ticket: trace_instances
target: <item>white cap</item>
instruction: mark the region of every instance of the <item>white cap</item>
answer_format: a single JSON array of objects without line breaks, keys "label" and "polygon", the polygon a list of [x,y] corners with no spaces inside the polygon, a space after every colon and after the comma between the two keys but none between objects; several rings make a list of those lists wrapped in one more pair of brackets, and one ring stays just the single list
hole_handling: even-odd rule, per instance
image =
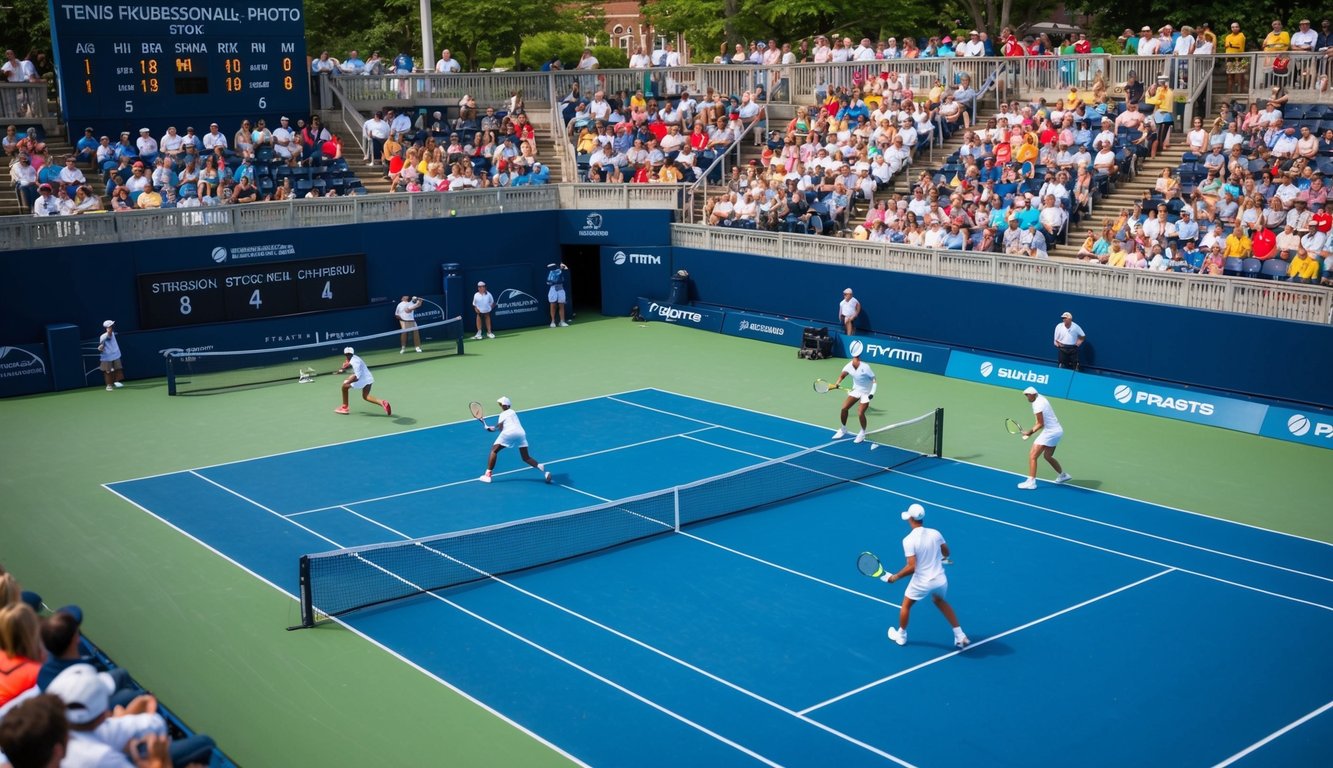
[{"label": "white cap", "polygon": [[103,324],[104,329],[105,328],[110,328],[115,324],[113,320],[105,320]]},{"label": "white cap", "polygon": [[1023,390],[1023,394],[1028,395],[1035,395],[1039,393],[1035,387],[1030,386]]},{"label": "white cap", "polygon": [[510,399],[506,396],[502,396],[497,399],[497,403],[502,406],[511,407],[512,403]]},{"label": "white cap", "polygon": [[354,348],[350,346],[344,348],[343,353],[346,355],[350,355],[354,354]]},{"label": "white cap", "polygon": [[1066,311],[1061,316],[1062,319],[1065,318],[1073,319],[1071,318],[1073,317],[1071,313]]},{"label": "white cap", "polygon": [[924,507],[918,503],[913,503],[906,510],[901,513],[902,520],[912,520],[921,521],[925,515]]},{"label": "white cap", "polygon": [[853,293],[853,290],[849,287],[850,288],[845,288],[843,292],[845,294],[849,294]]},{"label": "white cap", "polygon": [[65,703],[67,720],[73,724],[79,725],[91,723],[108,710],[110,694],[115,690],[115,684],[109,674],[99,672],[90,664],[76,664],[67,668],[57,675],[46,688],[46,692],[57,696]]},{"label": "white cap", "polygon": [[483,287],[487,284],[483,281],[479,281],[477,284],[478,287]]}]

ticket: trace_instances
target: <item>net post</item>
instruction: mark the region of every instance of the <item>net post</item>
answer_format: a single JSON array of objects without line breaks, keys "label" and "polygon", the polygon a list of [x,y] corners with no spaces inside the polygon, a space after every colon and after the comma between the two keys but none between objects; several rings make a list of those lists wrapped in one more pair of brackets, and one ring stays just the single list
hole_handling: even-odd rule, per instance
[{"label": "net post", "polygon": [[169,396],[173,396],[177,395],[177,390],[175,372],[174,367],[173,356],[169,354],[164,356],[166,368],[167,392]]},{"label": "net post", "polygon": [[942,457],[942,448],[944,429],[944,408],[939,406],[935,411],[934,456],[938,458]]},{"label": "net post", "polygon": [[673,497],[673,520],[674,524],[673,528],[675,532],[680,532],[681,528],[680,517],[680,491],[679,486],[675,486],[672,491]]},{"label": "net post", "polygon": [[314,626],[314,613],[310,575],[309,555],[302,555],[299,560],[299,584],[301,611],[301,623],[298,628],[309,628]]}]

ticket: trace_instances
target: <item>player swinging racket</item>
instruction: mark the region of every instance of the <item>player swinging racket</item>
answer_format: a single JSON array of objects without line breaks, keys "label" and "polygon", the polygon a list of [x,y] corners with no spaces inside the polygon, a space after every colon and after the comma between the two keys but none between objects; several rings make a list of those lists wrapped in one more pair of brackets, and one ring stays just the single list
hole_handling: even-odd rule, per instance
[{"label": "player swinging racket", "polygon": [[922,505],[913,502],[900,516],[911,526],[911,532],[902,540],[906,564],[898,573],[885,573],[880,580],[890,583],[910,575],[911,579],[906,589],[901,607],[898,626],[890,628],[887,633],[890,640],[901,646],[906,644],[911,608],[917,602],[929,596],[952,627],[955,646],[961,649],[971,643],[962,629],[953,608],[946,599],[948,580],[943,566],[949,555],[949,548],[939,531],[923,526],[925,511]]},{"label": "player swinging racket", "polygon": [[346,378],[342,385],[342,405],[334,410],[337,414],[349,414],[348,398],[350,389],[361,389],[363,400],[381,406],[387,415],[392,415],[390,402],[371,395],[371,388],[375,379],[362,359],[354,353],[354,348],[349,346],[344,349],[345,362],[335,373],[341,373],[349,367],[352,369],[352,375]]},{"label": "player swinging racket", "polygon": [[869,365],[862,362],[859,355],[854,355],[851,360],[841,371],[832,388],[837,388],[846,377],[850,376],[852,380],[852,387],[842,406],[840,415],[841,427],[832,435],[833,439],[843,438],[847,433],[846,427],[849,411],[853,404],[859,402],[858,414],[860,429],[853,442],[859,443],[864,441],[867,423],[866,414],[870,401],[874,396],[877,385],[875,376]]},{"label": "player swinging racket", "polygon": [[542,472],[546,483],[552,483],[552,474],[545,470],[544,466],[529,454],[526,435],[509,398],[503,395],[496,401],[502,409],[495,426],[483,424],[488,431],[500,431],[490,451],[486,472],[477,479],[484,483],[491,483],[492,474],[499,452],[506,447],[515,447],[519,449],[521,460]]},{"label": "player swinging racket", "polygon": [[1070,480],[1071,476],[1063,471],[1061,464],[1054,458],[1054,452],[1063,435],[1063,429],[1049,401],[1033,387],[1028,387],[1022,392],[1031,404],[1036,420],[1034,427],[1022,433],[1025,438],[1040,431],[1040,435],[1033,440],[1029,455],[1028,478],[1023,482],[1018,484],[1018,488],[1027,490],[1036,489],[1037,460],[1039,456],[1044,456],[1046,460],[1057,473],[1055,483],[1064,483]]}]

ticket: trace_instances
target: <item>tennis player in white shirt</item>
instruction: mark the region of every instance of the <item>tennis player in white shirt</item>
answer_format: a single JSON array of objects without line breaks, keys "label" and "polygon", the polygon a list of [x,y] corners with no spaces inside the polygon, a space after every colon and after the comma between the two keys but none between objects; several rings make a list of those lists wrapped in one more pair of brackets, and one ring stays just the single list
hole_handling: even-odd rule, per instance
[{"label": "tennis player in white shirt", "polygon": [[521,460],[542,472],[546,483],[552,483],[552,475],[545,467],[529,454],[527,438],[516,412],[512,410],[512,401],[506,396],[502,396],[496,401],[502,409],[495,426],[486,425],[487,431],[500,431],[490,451],[486,472],[477,479],[484,483],[490,483],[499,452],[506,447],[515,447],[519,449]]},{"label": "tennis player in white shirt", "polygon": [[1054,453],[1063,435],[1063,429],[1049,401],[1033,387],[1028,387],[1022,392],[1031,404],[1037,421],[1033,427],[1023,432],[1025,438],[1040,431],[1041,433],[1033,442],[1029,455],[1029,467],[1028,478],[1016,487],[1028,490],[1036,488],[1037,461],[1039,456],[1044,456],[1046,460],[1057,473],[1055,483],[1064,483],[1070,480],[1071,476],[1063,471],[1061,464],[1054,458]]},{"label": "tennis player in white shirt", "polygon": [[887,633],[890,640],[901,646],[906,644],[908,624],[912,605],[929,596],[952,627],[955,646],[961,649],[971,642],[963,631],[952,607],[946,600],[948,581],[944,568],[950,554],[948,545],[939,531],[924,526],[925,507],[914,502],[900,517],[909,523],[911,531],[903,540],[903,549],[906,563],[900,571],[883,575],[880,580],[890,583],[910,575],[911,579],[906,589],[901,607],[898,627],[890,627]]},{"label": "tennis player in white shirt", "polygon": [[833,386],[837,387],[849,375],[852,380],[852,387],[842,406],[840,415],[841,427],[832,435],[833,439],[839,439],[848,434],[846,428],[849,411],[854,403],[859,403],[858,414],[860,429],[853,442],[860,443],[864,441],[867,422],[865,413],[871,400],[874,396],[877,385],[875,375],[868,364],[862,362],[859,355],[854,355],[849,363],[844,366]]},{"label": "tennis player in white shirt", "polygon": [[381,406],[387,415],[393,415],[389,401],[375,397],[371,393],[371,388],[374,382],[374,378],[367,366],[361,358],[355,354],[354,348],[349,346],[344,349],[345,362],[336,372],[341,373],[348,368],[352,368],[352,375],[346,378],[342,385],[342,405],[334,410],[337,414],[349,414],[349,389],[361,389],[363,400]]}]

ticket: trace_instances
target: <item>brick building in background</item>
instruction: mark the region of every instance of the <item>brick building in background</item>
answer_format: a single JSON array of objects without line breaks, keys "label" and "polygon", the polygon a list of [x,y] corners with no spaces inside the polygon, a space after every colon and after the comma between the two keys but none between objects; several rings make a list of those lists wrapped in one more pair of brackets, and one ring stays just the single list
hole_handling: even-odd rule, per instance
[{"label": "brick building in background", "polygon": [[[641,14],[641,3],[636,0],[612,0],[603,4],[605,23],[604,30],[611,46],[621,48],[628,55],[636,46],[650,53],[659,48],[666,42],[666,38],[657,34],[654,28]],[[683,36],[672,35],[671,39],[676,45],[676,49],[681,52],[683,61],[689,61],[686,57],[687,49]]]}]

